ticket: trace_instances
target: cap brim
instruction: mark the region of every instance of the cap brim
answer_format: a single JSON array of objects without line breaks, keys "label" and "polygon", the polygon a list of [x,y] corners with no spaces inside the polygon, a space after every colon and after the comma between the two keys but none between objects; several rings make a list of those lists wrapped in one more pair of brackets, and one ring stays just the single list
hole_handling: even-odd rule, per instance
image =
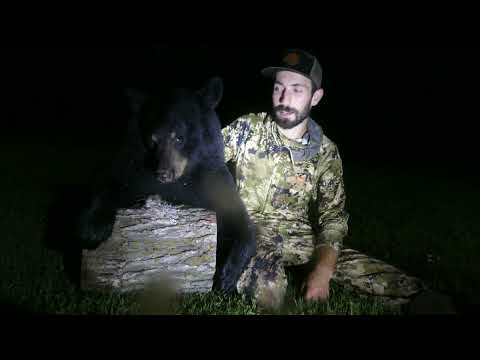
[{"label": "cap brim", "polygon": [[291,68],[283,67],[268,67],[261,70],[261,74],[266,77],[270,78],[274,78],[276,73],[279,71],[285,71],[294,72],[304,76],[309,79],[313,81],[314,81],[311,77],[302,72],[295,70]]},{"label": "cap brim", "polygon": [[284,70],[278,67],[268,67],[261,70],[261,74],[265,77],[273,78],[278,70]]},{"label": "cap brim", "polygon": [[273,78],[278,71],[287,71],[296,72],[302,75],[304,75],[304,74],[294,70],[290,68],[284,67],[268,67],[261,70],[261,73],[263,76]]}]

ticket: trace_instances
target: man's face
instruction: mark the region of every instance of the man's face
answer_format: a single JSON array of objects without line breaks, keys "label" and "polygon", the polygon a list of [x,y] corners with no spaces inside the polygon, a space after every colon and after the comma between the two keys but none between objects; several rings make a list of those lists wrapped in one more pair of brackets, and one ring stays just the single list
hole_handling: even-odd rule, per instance
[{"label": "man's face", "polygon": [[272,97],[273,103],[273,113],[275,122],[282,128],[286,129],[290,129],[301,123],[309,116],[311,108],[318,103],[323,94],[322,89],[317,90],[312,96],[312,83],[310,79],[298,73],[287,71],[279,71],[276,75]]}]

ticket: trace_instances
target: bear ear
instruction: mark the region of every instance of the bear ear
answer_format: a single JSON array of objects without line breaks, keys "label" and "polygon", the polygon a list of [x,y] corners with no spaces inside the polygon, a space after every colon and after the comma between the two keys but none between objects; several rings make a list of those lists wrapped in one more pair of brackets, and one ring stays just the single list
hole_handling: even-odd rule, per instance
[{"label": "bear ear", "polygon": [[129,88],[125,89],[125,94],[129,100],[129,104],[131,109],[134,113],[138,113],[140,110],[146,99],[146,95],[139,90],[137,89],[132,88]]},{"label": "bear ear", "polygon": [[202,89],[197,92],[202,98],[203,103],[207,108],[211,109],[215,109],[218,105],[223,95],[223,80],[219,77],[213,77],[207,81],[206,85]]}]

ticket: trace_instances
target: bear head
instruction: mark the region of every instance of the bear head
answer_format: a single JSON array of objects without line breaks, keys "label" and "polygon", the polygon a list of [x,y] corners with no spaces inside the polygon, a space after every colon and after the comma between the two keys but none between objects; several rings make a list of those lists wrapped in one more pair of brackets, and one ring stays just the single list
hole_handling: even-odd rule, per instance
[{"label": "bear head", "polygon": [[156,178],[159,182],[166,183],[176,181],[183,177],[192,176],[199,167],[212,169],[224,165],[224,152],[220,121],[215,110],[219,103],[223,94],[223,82],[219,77],[209,79],[204,87],[196,91],[185,89],[177,89],[168,93],[148,95],[143,96],[141,101],[134,101],[139,119],[140,132],[146,152],[146,166],[154,172]]}]

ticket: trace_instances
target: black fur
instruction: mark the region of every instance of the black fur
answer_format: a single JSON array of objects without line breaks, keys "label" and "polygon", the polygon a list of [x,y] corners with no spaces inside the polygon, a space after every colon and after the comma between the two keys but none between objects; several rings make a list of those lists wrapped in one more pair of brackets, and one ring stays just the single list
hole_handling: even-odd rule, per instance
[{"label": "black fur", "polygon": [[[111,235],[117,209],[136,206],[150,195],[158,195],[164,200],[173,204],[181,204],[214,210],[217,215],[218,236],[217,241],[217,266],[214,282],[214,289],[230,293],[235,291],[236,282],[255,250],[255,237],[245,208],[236,191],[234,181],[224,161],[224,150],[221,128],[215,109],[221,99],[223,87],[221,79],[213,78],[200,91],[176,90],[167,95],[145,95],[131,93],[133,116],[130,126],[127,145],[113,164],[109,176],[94,191],[93,199],[87,209],[79,216],[78,230],[82,248],[94,249]],[[175,149],[188,159],[184,175],[172,182],[159,181],[158,174],[170,160],[165,158],[164,145],[173,130],[177,136]]]}]

